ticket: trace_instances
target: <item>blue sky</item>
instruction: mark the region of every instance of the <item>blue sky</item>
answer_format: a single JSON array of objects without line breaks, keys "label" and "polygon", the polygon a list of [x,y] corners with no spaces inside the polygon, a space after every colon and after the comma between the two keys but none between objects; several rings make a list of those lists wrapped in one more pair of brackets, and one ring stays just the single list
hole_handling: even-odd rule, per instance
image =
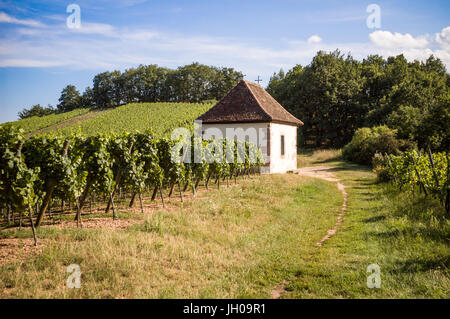
[{"label": "blue sky", "polygon": [[[56,105],[62,89],[68,84],[75,84],[80,91],[91,85],[94,74],[107,70],[122,70],[142,64],[155,64],[173,68],[196,61],[208,65],[233,67],[243,72],[248,80],[255,80],[258,75],[263,79],[262,85],[266,85],[272,73],[282,68],[286,71],[296,64],[307,65],[318,50],[332,51],[337,48],[360,59],[370,54],[393,55],[403,53],[409,59],[425,60],[430,54],[438,55],[450,68],[450,1],[334,1],[330,0],[312,1],[223,0],[193,1],[120,0],[114,1],[99,0],[91,1],[0,1],[0,122],[15,120],[19,111],[35,104]],[[81,29],[69,29],[66,24],[67,6],[73,2],[81,7]],[[381,28],[367,28],[366,19],[370,14],[365,11],[372,2],[381,8]]]}]

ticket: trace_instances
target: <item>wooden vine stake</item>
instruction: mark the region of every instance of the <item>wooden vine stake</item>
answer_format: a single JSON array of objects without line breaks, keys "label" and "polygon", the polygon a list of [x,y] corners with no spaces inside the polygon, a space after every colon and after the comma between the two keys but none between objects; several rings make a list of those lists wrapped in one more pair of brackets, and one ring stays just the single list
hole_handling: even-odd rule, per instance
[{"label": "wooden vine stake", "polygon": [[144,209],[143,204],[142,195],[140,191],[139,194],[139,198],[141,210],[141,213],[144,213]]},{"label": "wooden vine stake", "polygon": [[[116,176],[115,183],[113,190],[109,197],[109,200],[106,208],[105,213],[108,213],[111,207],[113,208],[113,217],[116,216],[114,207],[113,198],[115,196],[115,192],[116,193],[120,183],[122,175],[120,168],[118,168]],[[131,142],[129,146],[128,152],[131,154],[133,147],[133,142]]]},{"label": "wooden vine stake", "polygon": [[172,182],[168,196],[170,198],[172,195],[174,188],[175,184],[173,183]]},{"label": "wooden vine stake", "polygon": [[205,183],[205,187],[208,191],[208,187],[209,181],[211,177],[212,173],[210,173],[207,178]]},{"label": "wooden vine stake", "polygon": [[[55,179],[50,179],[47,184],[46,191],[43,201],[38,214],[36,223],[36,227],[39,227],[48,208],[51,200],[51,197],[57,185],[58,181],[54,180]],[[67,139],[64,143],[63,151],[61,155],[63,156],[67,156],[68,149],[70,143]],[[69,208],[70,206],[70,200],[69,202]]]},{"label": "wooden vine stake", "polygon": [[165,208],[165,204],[164,199],[162,192],[161,186],[157,187],[159,188],[159,192],[161,197],[163,208]]},{"label": "wooden vine stake", "polygon": [[36,231],[32,215],[32,209],[30,204],[28,204],[29,217],[33,234],[34,241],[34,245],[37,246],[38,244],[38,239],[36,233]]},{"label": "wooden vine stake", "polygon": [[132,208],[134,205],[135,199],[137,194],[135,193],[137,192],[133,192],[132,195],[129,205],[129,208]]},{"label": "wooden vine stake", "polygon": [[181,202],[183,202],[183,197],[181,188],[180,181],[178,184],[180,196]]},{"label": "wooden vine stake", "polygon": [[151,199],[151,201],[154,201],[156,199],[158,188],[158,186],[155,186]]},{"label": "wooden vine stake", "polygon": [[113,213],[113,220],[119,219],[118,218],[118,217],[116,213],[113,197],[113,193],[110,193],[109,197],[109,201],[111,204],[112,209]]},{"label": "wooden vine stake", "polygon": [[200,181],[200,179],[197,179],[195,183],[194,182],[192,188],[193,192],[193,196],[196,197],[197,193],[197,191],[196,190]]},{"label": "wooden vine stake", "polygon": [[60,218],[60,222],[62,222],[62,216],[64,211],[65,201],[63,200],[61,200],[61,205]]},{"label": "wooden vine stake", "polygon": [[76,222],[77,220],[77,227],[82,227],[80,228],[84,227],[82,225],[81,215],[81,211],[80,202],[78,198],[76,200],[77,211],[76,216],[77,214]]}]

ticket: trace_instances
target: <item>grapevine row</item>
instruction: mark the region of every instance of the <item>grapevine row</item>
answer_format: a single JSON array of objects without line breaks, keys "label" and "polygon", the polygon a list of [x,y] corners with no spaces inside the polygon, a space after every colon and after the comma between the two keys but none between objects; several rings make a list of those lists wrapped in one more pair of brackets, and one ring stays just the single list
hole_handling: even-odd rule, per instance
[{"label": "grapevine row", "polygon": [[439,200],[441,204],[445,207],[447,215],[449,215],[450,203],[450,163],[449,154],[444,152],[432,153],[429,149],[427,153],[412,151],[396,156],[385,154],[376,154],[373,159],[373,166],[380,179],[391,181],[401,189],[408,188],[412,191],[417,188],[427,197],[429,196]]},{"label": "grapevine row", "polygon": [[[75,204],[77,213],[75,218],[79,226],[82,226],[81,211],[90,195],[103,196],[107,203],[105,212],[113,211],[113,218],[117,218],[114,200],[118,192],[126,191],[132,194],[130,206],[139,198],[142,210],[142,193],[146,190],[153,190],[152,201],[159,195],[164,205],[163,188],[170,189],[170,195],[176,186],[183,201],[183,192],[190,186],[195,194],[200,182],[203,181],[206,189],[211,180],[215,179],[220,189],[220,182],[256,172],[264,162],[261,151],[254,144],[235,140],[203,140],[199,137],[182,140],[156,139],[151,132],[130,134],[85,136],[75,134],[69,137],[53,135],[34,136],[25,140],[22,130],[7,125],[0,128],[0,208],[9,212],[20,212],[21,216],[28,216],[34,231],[33,213],[36,217],[36,227],[40,226],[53,200],[68,201]],[[179,158],[174,160],[174,147]]]}]

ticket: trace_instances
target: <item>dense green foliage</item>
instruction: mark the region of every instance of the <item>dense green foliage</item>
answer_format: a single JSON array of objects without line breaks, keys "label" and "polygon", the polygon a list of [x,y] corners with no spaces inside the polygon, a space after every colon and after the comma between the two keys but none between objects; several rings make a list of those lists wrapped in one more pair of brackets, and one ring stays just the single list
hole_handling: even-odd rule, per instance
[{"label": "dense green foliage", "polygon": [[29,206],[34,205],[36,198],[33,186],[37,180],[39,172],[39,168],[31,169],[26,166],[22,150],[24,139],[23,132],[12,127],[7,127],[0,127],[0,203],[2,208],[8,206],[14,210],[28,210]]},{"label": "dense green foliage", "polygon": [[352,139],[343,149],[342,154],[345,159],[354,162],[367,165],[371,163],[373,156],[378,152],[396,155],[403,151],[416,148],[415,144],[409,141],[396,138],[396,130],[391,129],[386,126],[377,126],[379,127],[367,128],[361,128],[356,131]]},{"label": "dense green foliage", "polygon": [[62,112],[66,112],[71,111],[75,109],[83,107],[81,104],[81,97],[79,93],[74,85],[67,85],[62,91],[59,99],[59,103],[57,106],[58,111]]},{"label": "dense green foliage", "polygon": [[[74,85],[68,85],[62,90],[57,107],[57,112],[66,112],[81,108],[110,108],[129,103],[146,102],[188,102],[195,103],[204,102],[208,103],[221,98],[239,81],[243,78],[243,74],[231,68],[221,68],[203,65],[197,62],[174,69],[170,69],[153,65],[141,65],[136,68],[131,68],[122,72],[117,70],[110,72],[101,72],[94,77],[92,88],[88,86],[81,95]],[[23,118],[37,115],[42,116],[46,112],[54,112],[53,108],[45,109],[35,106],[29,110],[25,109],[19,113],[19,117]]]},{"label": "dense green foliage", "polygon": [[300,143],[307,145],[341,147],[348,143],[358,128],[385,125],[398,130],[398,138],[417,142],[420,149],[430,145],[435,150],[450,150],[450,133],[448,127],[450,120],[450,105],[449,76],[442,62],[432,56],[424,62],[408,62],[403,55],[386,59],[376,55],[369,56],[360,62],[349,56],[344,56],[338,51],[327,53],[319,51],[308,66],[296,66],[286,74],[282,71],[272,77],[267,89],[286,109],[305,123]]},{"label": "dense green foliage", "polygon": [[198,63],[195,63],[173,70],[153,65],[141,65],[136,68],[131,68],[122,73],[120,71],[106,72],[101,73],[95,76],[93,82],[92,95],[88,89],[85,93],[86,96],[92,96],[92,105],[100,108],[116,106],[121,104],[137,102],[199,102],[208,100],[219,99],[229,91],[239,80],[243,78],[243,74],[231,68],[220,68],[207,66]]},{"label": "dense green foliage", "polygon": [[103,133],[108,134],[113,133],[120,134],[124,132],[130,132],[143,131],[151,129],[156,137],[164,137],[169,135],[173,129],[180,127],[193,127],[193,121],[199,116],[212,107],[212,104],[194,103],[133,103],[104,112],[99,115],[72,126],[68,126],[58,131],[66,135],[81,131],[84,135],[94,135],[98,133]]},{"label": "dense green foliage", "polygon": [[55,111],[52,106],[44,107],[43,107],[39,104],[33,106],[29,109],[24,109],[20,112],[18,113],[18,117],[21,119],[29,118],[32,117],[37,116],[39,117],[49,115],[55,113]]},{"label": "dense green foliage", "polygon": [[[106,136],[102,135],[86,137],[78,135],[67,137],[59,135],[48,135],[34,136],[25,141],[22,131],[17,131],[12,125],[6,125],[0,128],[0,155],[2,159],[0,186],[0,206],[20,209],[24,205],[38,203],[36,225],[40,226],[52,199],[75,201],[77,208],[77,220],[81,222],[81,210],[87,196],[93,192],[110,198],[107,209],[112,205],[115,218],[113,198],[118,186],[140,196],[145,189],[154,188],[155,192],[163,186],[173,187],[176,183],[181,190],[181,185],[187,182],[192,186],[209,173],[208,178],[213,177],[218,181],[222,178],[228,180],[240,174],[248,173],[264,164],[261,151],[249,142],[227,141],[197,141],[193,143],[188,140],[156,139],[152,133],[123,134]],[[225,157],[228,153],[221,148],[225,145],[232,146],[245,151],[241,156],[241,164],[238,157]],[[174,157],[181,149],[190,150],[190,155],[201,154],[193,164],[194,157],[189,161],[185,161],[185,156]],[[210,162],[205,154],[212,154],[214,160]],[[201,147],[199,154],[194,147]],[[214,145],[212,151],[210,145]]]},{"label": "dense green foliage", "polygon": [[401,188],[410,186],[409,187],[413,192],[416,187],[427,196],[431,196],[439,200],[446,208],[447,214],[449,213],[450,205],[450,163],[449,154],[441,152],[432,154],[430,151],[426,154],[411,151],[398,156],[386,155],[379,153],[374,156],[373,161],[374,168],[376,172],[381,180],[389,180],[393,182]]}]

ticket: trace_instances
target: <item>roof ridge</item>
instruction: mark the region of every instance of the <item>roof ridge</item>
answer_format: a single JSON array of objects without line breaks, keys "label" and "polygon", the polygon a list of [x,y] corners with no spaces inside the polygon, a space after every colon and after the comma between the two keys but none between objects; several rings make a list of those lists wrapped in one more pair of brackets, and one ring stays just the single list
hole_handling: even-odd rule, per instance
[{"label": "roof ridge", "polygon": [[258,105],[263,111],[270,119],[271,120],[273,120],[273,118],[266,110],[262,105],[262,104],[255,94],[249,84],[250,83],[254,84],[253,83],[246,80],[244,80],[245,85],[246,85],[249,90],[251,94],[255,99]]},{"label": "roof ridge", "polygon": [[271,94],[267,94],[268,98],[274,101],[286,115],[295,119],[301,123],[301,125],[304,125],[303,121],[302,121],[298,119],[292,114],[281,105]]},{"label": "roof ridge", "polygon": [[277,101],[260,85],[241,78],[237,84],[210,109],[196,119],[201,120],[206,123],[247,122],[279,122],[293,124],[300,126],[304,123],[290,113]]},{"label": "roof ridge", "polygon": [[305,124],[302,121],[298,119],[294,116],[288,111],[274,98],[260,85],[256,83],[248,81],[246,81],[246,84],[250,91],[252,95],[253,95],[261,109],[273,120],[274,118],[272,115],[268,114],[266,110],[261,102],[257,97],[257,95],[253,92],[253,88],[250,86],[253,85],[257,87],[255,88],[261,89],[265,95],[277,105],[280,109],[284,113],[289,117],[291,117],[296,120],[303,125]]}]

